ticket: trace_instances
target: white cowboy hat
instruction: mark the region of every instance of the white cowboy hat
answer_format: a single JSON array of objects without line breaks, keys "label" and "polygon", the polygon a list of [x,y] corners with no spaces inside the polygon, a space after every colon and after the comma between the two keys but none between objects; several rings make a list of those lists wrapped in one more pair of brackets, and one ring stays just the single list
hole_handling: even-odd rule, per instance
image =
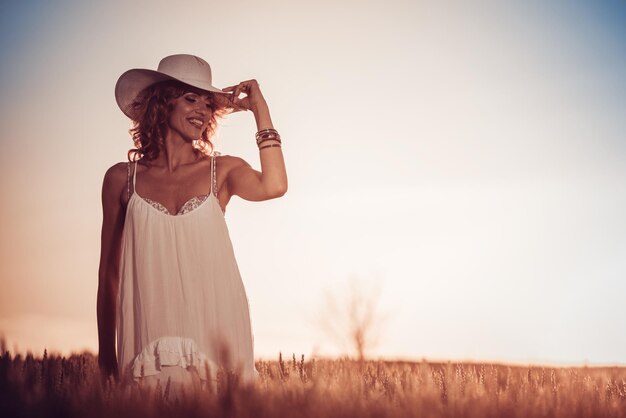
[{"label": "white cowboy hat", "polygon": [[[220,89],[212,85],[212,73],[210,65],[204,60],[194,55],[178,54],[165,57],[160,62],[156,71],[147,69],[132,69],[125,72],[119,77],[115,87],[115,95],[117,103],[123,113],[133,120],[137,120],[131,105],[141,91],[158,82],[169,80],[176,80],[185,84],[210,92],[223,94],[225,99],[232,92],[224,92]],[[230,113],[245,109],[236,107],[224,100],[223,106]]]}]

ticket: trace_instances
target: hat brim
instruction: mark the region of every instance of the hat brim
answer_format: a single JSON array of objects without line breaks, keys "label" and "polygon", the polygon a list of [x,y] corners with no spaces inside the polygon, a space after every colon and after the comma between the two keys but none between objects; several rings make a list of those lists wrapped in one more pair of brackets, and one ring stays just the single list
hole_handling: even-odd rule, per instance
[{"label": "hat brim", "polygon": [[123,73],[119,78],[115,87],[115,95],[118,106],[126,116],[133,120],[137,120],[139,115],[135,115],[132,109],[132,104],[141,91],[152,85],[163,81],[174,80],[198,89],[213,93],[220,93],[216,98],[223,97],[223,100],[218,100],[218,106],[226,111],[226,113],[233,113],[239,111],[245,111],[246,109],[234,106],[228,101],[227,96],[233,94],[230,92],[225,92],[203,80],[185,80],[173,77],[155,70],[145,69],[132,69]]}]

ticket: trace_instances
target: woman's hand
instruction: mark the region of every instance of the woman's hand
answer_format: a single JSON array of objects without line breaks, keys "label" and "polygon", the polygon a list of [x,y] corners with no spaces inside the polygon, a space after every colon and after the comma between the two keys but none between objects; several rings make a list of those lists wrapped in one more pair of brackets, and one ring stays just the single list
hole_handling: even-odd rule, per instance
[{"label": "woman's hand", "polygon": [[[227,92],[232,92],[232,94],[226,96],[228,103],[236,109],[243,110],[250,110],[256,113],[260,109],[267,106],[264,98],[260,90],[258,82],[254,79],[251,80],[243,81],[236,85],[223,88],[222,91]],[[241,93],[245,94],[244,98],[238,98]]]},{"label": "woman's hand", "polygon": [[117,361],[114,357],[104,355],[100,354],[98,357],[98,363],[100,371],[101,380],[103,384],[112,376],[115,382],[119,382],[119,373]]}]

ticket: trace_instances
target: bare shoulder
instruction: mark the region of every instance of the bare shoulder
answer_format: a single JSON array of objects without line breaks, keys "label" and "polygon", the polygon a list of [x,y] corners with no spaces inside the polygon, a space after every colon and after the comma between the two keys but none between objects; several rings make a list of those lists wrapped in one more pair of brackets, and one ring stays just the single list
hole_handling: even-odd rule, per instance
[{"label": "bare shoulder", "polygon": [[128,162],[118,162],[107,169],[104,176],[104,183],[109,185],[109,186],[117,184],[123,184],[125,183],[128,171]]},{"label": "bare shoulder", "polygon": [[222,155],[217,157],[216,163],[219,168],[221,168],[222,173],[225,173],[225,177],[229,177],[229,174],[239,168],[244,167],[251,167],[249,163],[242,158],[237,156],[227,155]]},{"label": "bare shoulder", "polygon": [[107,169],[104,176],[102,190],[103,198],[122,197],[122,192],[126,187],[128,172],[128,162],[118,162]]},{"label": "bare shoulder", "polygon": [[249,163],[242,158],[237,156],[224,155],[218,157],[217,164],[218,167],[222,167],[221,169],[224,180],[222,184],[219,188],[223,190],[227,197],[227,202],[235,192],[233,186],[234,176],[238,176],[239,170],[237,169],[246,168],[252,169]]},{"label": "bare shoulder", "polygon": [[227,155],[222,155],[217,157],[217,164],[222,164],[227,170],[238,167],[243,166],[250,166],[243,158],[237,156]]}]

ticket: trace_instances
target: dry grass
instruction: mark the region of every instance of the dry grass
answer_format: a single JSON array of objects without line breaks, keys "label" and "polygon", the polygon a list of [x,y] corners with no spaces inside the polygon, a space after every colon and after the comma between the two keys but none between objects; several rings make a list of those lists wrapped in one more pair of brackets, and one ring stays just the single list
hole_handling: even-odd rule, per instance
[{"label": "dry grass", "polygon": [[309,361],[294,356],[287,361],[257,361],[261,378],[254,386],[240,385],[234,376],[222,375],[216,387],[181,402],[171,402],[160,393],[123,392],[115,385],[101,385],[99,377],[96,357],[88,353],[67,358],[54,355],[36,359],[31,354],[13,356],[7,350],[0,358],[0,415],[14,417],[317,417],[586,417],[626,417],[626,368],[561,368],[523,367],[489,364],[367,361],[313,359]]}]

